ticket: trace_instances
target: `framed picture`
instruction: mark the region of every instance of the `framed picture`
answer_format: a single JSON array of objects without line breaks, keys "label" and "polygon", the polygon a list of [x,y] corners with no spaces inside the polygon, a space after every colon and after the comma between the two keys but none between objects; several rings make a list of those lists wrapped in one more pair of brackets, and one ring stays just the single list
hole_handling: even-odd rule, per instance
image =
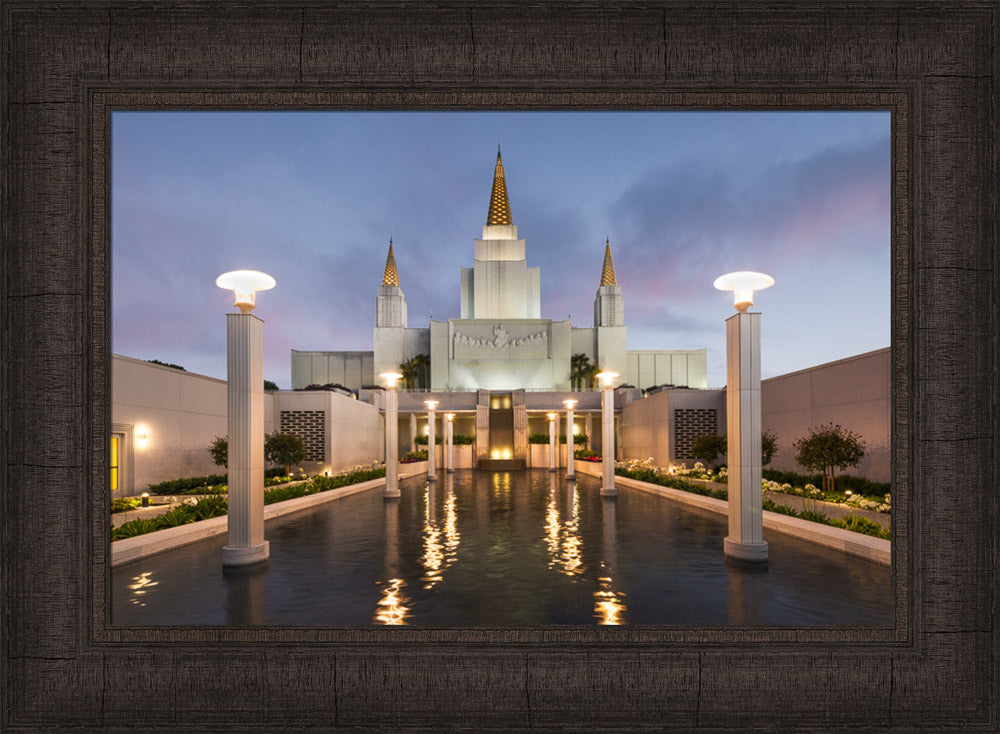
[{"label": "framed picture", "polygon": [[[996,727],[996,637],[989,580],[996,565],[995,523],[996,425],[992,380],[996,363],[995,169],[991,98],[996,92],[996,6],[979,3],[936,8],[900,3],[869,9],[811,5],[677,8],[663,4],[498,6],[244,6],[60,6],[8,3],[3,8],[7,47],[5,232],[3,374],[6,387],[3,545],[6,585],[5,725],[12,730],[71,727],[272,730],[278,725],[307,729],[351,728],[660,729],[913,728],[966,731]],[[892,624],[884,626],[566,627],[119,627],[110,622],[108,485],[111,479],[111,223],[108,159],[116,110],[279,109],[343,110],[879,110],[891,114],[891,463],[893,494]]]}]

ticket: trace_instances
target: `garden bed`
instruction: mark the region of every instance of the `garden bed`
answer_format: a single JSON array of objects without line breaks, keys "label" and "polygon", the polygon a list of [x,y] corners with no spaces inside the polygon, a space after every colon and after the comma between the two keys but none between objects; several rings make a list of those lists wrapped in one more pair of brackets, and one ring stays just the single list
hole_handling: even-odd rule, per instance
[{"label": "garden bed", "polygon": [[[228,511],[228,496],[223,493],[208,493],[212,495],[199,498],[188,497],[181,503],[164,513],[152,518],[139,518],[126,522],[111,529],[111,540],[115,541],[226,515]],[[264,504],[268,505],[308,495],[327,491],[385,476],[385,467],[364,469],[359,468],[330,477],[316,477],[311,480],[288,483],[264,490]]]}]

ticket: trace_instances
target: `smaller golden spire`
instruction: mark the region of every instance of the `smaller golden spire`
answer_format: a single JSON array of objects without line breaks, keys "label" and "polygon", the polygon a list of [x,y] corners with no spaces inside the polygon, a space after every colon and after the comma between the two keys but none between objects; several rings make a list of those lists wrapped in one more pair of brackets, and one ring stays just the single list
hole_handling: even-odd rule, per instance
[{"label": "smaller golden spire", "polygon": [[512,219],[505,181],[504,173],[499,146],[498,151],[490,203],[488,214],[487,225],[512,225]]},{"label": "smaller golden spire", "polygon": [[606,238],[606,247],[600,284],[600,286],[617,286],[610,248],[609,238]]},{"label": "smaller golden spire", "polygon": [[394,256],[392,239],[390,237],[389,247],[382,285],[385,286],[394,286],[399,287],[399,282],[397,269]]}]

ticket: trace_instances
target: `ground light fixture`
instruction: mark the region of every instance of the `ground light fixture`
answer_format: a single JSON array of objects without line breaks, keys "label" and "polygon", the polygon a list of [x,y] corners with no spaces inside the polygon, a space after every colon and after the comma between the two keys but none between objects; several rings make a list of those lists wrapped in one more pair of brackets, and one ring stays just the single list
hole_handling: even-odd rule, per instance
[{"label": "ground light fixture", "polygon": [[557,471],[557,420],[558,416],[556,412],[551,412],[546,415],[549,422],[549,471],[553,472]]},{"label": "ground light fixture", "polygon": [[754,291],[760,291],[773,285],[775,281],[772,277],[766,274],[752,271],[735,271],[718,277],[713,284],[716,289],[726,291],[733,291],[735,308],[741,313],[745,312],[753,303],[753,297]]},{"label": "ground light fixture", "polygon": [[597,373],[597,377],[603,384],[602,401],[602,451],[603,483],[601,495],[606,496],[617,496],[617,491],[614,482],[614,459],[615,455],[614,436],[614,394],[612,388],[612,384],[619,374],[608,370]]},{"label": "ground light fixture", "polygon": [[435,435],[436,421],[435,410],[439,402],[435,400],[426,400],[424,403],[428,412],[427,434],[428,438],[428,467],[427,476],[428,480],[432,480],[436,479],[436,455]]},{"label": "ground light fixture", "polygon": [[575,399],[569,399],[562,401],[566,408],[566,478],[571,479],[575,478],[575,443],[574,439],[575,435],[574,424],[574,408],[578,401]]},{"label": "ground light fixture", "polygon": [[263,272],[251,270],[237,270],[224,273],[216,278],[216,285],[226,290],[232,290],[235,295],[235,306],[244,314],[250,313],[255,305],[255,295],[257,291],[269,290],[275,287],[276,282],[273,277]]},{"label": "ground light fixture", "polygon": [[453,451],[453,434],[455,413],[450,412],[445,414],[445,439],[444,456],[445,470],[448,474],[454,472]]},{"label": "ground light fixture", "polygon": [[237,270],[224,273],[216,278],[216,286],[235,293],[235,305],[241,313],[227,313],[228,510],[227,517],[228,543],[223,549],[223,567],[246,566],[266,561],[269,556],[269,543],[264,537],[264,431],[263,321],[250,312],[254,309],[256,292],[276,287],[275,279],[266,273],[250,270]]},{"label": "ground light fixture", "polygon": [[399,498],[400,494],[398,483],[398,395],[395,389],[396,383],[404,376],[396,372],[384,372],[379,375],[386,385],[387,389],[384,394],[385,422],[385,454],[386,482],[383,496],[387,499]]},{"label": "ground light fixture", "polygon": [[722,275],[713,282],[716,289],[734,291],[736,312],[726,320],[727,336],[727,378],[726,401],[727,412],[728,518],[728,534],[724,541],[724,552],[727,557],[747,562],[766,563],[768,559],[768,544],[763,540],[761,441],[761,402],[760,377],[761,313],[747,311],[753,303],[753,293],[774,285],[774,279],[766,274],[750,271],[740,271]]}]

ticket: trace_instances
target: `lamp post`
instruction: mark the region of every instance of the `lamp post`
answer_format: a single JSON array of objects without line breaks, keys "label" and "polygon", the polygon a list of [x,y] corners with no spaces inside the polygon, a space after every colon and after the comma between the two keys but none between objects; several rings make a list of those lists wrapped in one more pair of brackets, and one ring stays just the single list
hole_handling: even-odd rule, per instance
[{"label": "lamp post", "polygon": [[436,479],[435,452],[436,454],[435,435],[435,424],[436,422],[435,411],[438,401],[432,400],[424,401],[428,411],[428,466],[427,477],[430,481]]},{"label": "lamp post", "polygon": [[228,483],[227,544],[223,549],[223,566],[244,566],[265,561],[269,558],[269,543],[264,537],[263,503],[264,497],[264,430],[263,321],[251,313],[255,304],[255,292],[275,287],[275,278],[262,272],[247,270],[225,272],[216,279],[216,286],[235,292],[235,305],[241,313],[227,313],[227,381]]},{"label": "lamp post", "polygon": [[604,371],[596,375],[603,382],[602,403],[602,446],[603,484],[601,492],[601,496],[616,496],[617,492],[614,482],[614,396],[612,388],[612,381],[619,376],[616,372]]},{"label": "lamp post", "polygon": [[385,451],[386,481],[384,493],[384,499],[399,498],[400,492],[398,485],[398,396],[395,390],[396,382],[402,378],[401,374],[393,372],[380,373],[381,378],[386,382],[387,389],[385,393]]},{"label": "lamp post", "polygon": [[575,445],[573,429],[574,413],[573,409],[578,401],[574,399],[567,399],[562,402],[566,407],[566,438],[567,442],[566,457],[567,470],[566,475],[567,479],[571,479],[575,478]]},{"label": "lamp post", "polygon": [[549,423],[549,471],[554,473],[557,469],[557,414],[549,412],[547,416]]},{"label": "lamp post", "polygon": [[446,413],[445,416],[446,421],[445,426],[445,453],[444,460],[446,473],[451,473],[454,471],[453,456],[453,439],[454,413]]},{"label": "lamp post", "polygon": [[775,282],[771,276],[751,271],[740,271],[722,275],[713,282],[716,289],[733,291],[737,313],[727,319],[727,436],[729,533],[724,542],[725,556],[745,561],[766,562],[768,558],[768,545],[763,539],[761,477],[761,422],[760,377],[761,314],[747,312],[753,301],[753,291],[770,287]]}]

